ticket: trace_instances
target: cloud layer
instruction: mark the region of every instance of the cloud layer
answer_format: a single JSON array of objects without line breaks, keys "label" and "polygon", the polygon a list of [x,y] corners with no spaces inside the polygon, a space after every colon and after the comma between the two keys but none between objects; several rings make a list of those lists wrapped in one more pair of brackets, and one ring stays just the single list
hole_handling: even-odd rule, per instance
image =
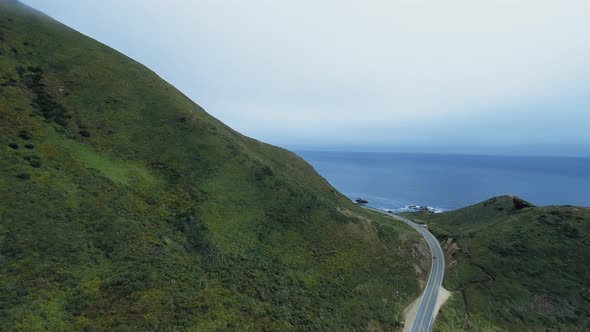
[{"label": "cloud layer", "polygon": [[29,4],[146,64],[226,123],[245,134],[276,144],[293,147],[369,147],[393,150],[403,149],[466,151],[543,149],[538,146],[552,147],[545,153],[559,153],[576,146],[576,155],[590,145],[590,93],[590,22],[587,18],[590,8],[589,1],[474,0],[428,1],[356,1],[314,0],[286,1],[261,0],[139,1],[92,0],[75,2],[63,0],[24,0]]}]

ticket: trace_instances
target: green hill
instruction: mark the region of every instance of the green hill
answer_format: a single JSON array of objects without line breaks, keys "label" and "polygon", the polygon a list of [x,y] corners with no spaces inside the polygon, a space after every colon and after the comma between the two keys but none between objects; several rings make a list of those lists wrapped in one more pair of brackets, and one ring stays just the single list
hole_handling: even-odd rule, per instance
[{"label": "green hill", "polygon": [[419,294],[410,247],[419,244],[417,235],[409,228],[359,208],[335,190],[304,161],[292,153],[243,136],[224,125],[148,69],[121,54],[66,27],[16,1],[0,1],[0,331],[126,330],[363,330],[369,328],[392,330],[400,326],[402,309]]},{"label": "green hill", "polygon": [[437,327],[439,331],[506,331],[586,331],[590,329],[590,225],[590,209],[568,206],[535,207],[521,199],[511,196],[502,196],[459,210],[441,214],[420,215],[413,218],[429,223],[429,227],[443,243],[450,266],[445,277],[445,287],[457,292],[449,306],[442,310]]}]

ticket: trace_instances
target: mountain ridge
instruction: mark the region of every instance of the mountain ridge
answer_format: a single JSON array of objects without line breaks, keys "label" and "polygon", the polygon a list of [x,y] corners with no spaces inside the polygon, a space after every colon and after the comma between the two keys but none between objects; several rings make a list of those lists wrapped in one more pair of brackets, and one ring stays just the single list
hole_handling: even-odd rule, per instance
[{"label": "mountain ridge", "polygon": [[221,330],[366,329],[368,325],[388,329],[400,329],[402,309],[419,294],[415,259],[409,249],[421,245],[415,232],[378,214],[362,210],[328,184],[310,165],[291,152],[245,137],[217,120],[186,96],[139,63],[19,3],[2,1],[0,10],[0,189],[0,330]]}]

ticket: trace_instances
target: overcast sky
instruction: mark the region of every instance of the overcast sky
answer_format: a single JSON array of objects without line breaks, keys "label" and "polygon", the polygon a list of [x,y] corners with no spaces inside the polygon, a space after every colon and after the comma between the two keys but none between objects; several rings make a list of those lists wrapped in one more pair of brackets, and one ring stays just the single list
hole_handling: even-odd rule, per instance
[{"label": "overcast sky", "polygon": [[590,155],[590,1],[498,0],[217,0],[23,0],[28,4],[145,64],[201,105],[210,113],[242,133],[270,143],[296,149],[333,149],[477,153]]}]

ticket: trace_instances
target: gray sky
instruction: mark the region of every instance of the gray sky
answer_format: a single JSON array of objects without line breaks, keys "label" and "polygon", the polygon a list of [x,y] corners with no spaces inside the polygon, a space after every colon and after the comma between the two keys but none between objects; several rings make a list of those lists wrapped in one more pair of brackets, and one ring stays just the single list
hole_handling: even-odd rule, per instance
[{"label": "gray sky", "polygon": [[145,64],[197,102],[210,113],[242,133],[270,143],[297,149],[331,149],[456,152],[590,155],[590,0],[349,0],[247,0],[23,0],[28,4]]}]

